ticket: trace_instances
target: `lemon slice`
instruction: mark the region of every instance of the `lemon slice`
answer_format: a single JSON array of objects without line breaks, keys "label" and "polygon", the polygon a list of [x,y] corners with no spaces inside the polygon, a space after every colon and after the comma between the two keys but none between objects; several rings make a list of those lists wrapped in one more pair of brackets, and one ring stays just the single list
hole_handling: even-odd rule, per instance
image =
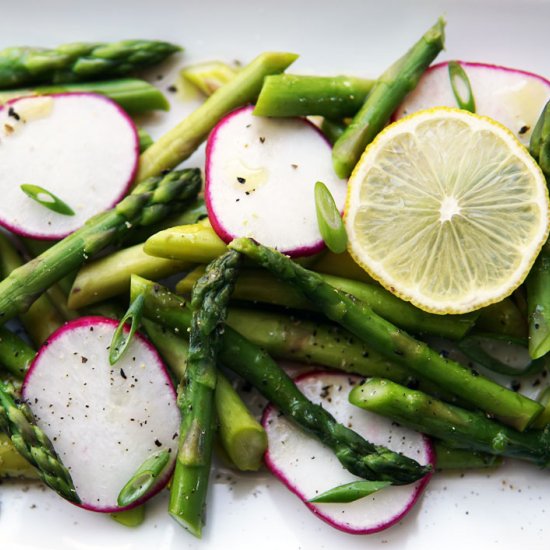
[{"label": "lemon slice", "polygon": [[491,119],[455,109],[437,108],[418,112],[387,127],[366,149],[349,180],[345,221],[349,239],[349,251],[357,262],[386,288],[423,309],[435,313],[464,313],[501,300],[522,283],[547,237],[549,230],[549,200],[545,179],[538,165],[511,132]]}]

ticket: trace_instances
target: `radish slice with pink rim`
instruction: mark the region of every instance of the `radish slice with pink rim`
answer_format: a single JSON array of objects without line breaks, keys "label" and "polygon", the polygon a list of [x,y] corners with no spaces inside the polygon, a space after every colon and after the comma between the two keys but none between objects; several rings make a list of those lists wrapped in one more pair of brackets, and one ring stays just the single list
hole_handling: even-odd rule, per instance
[{"label": "radish slice with pink rim", "polygon": [[237,237],[251,237],[261,243],[293,256],[310,255],[325,248],[317,224],[314,191],[316,181],[323,181],[334,197],[338,210],[343,211],[346,193],[346,182],[335,175],[332,167],[330,144],[313,124],[302,118],[272,119],[253,115],[253,105],[232,112],[219,122],[210,135],[207,143],[205,196],[210,220],[217,234],[227,243]]},{"label": "radish slice with pink rim", "polygon": [[[524,145],[528,145],[532,131],[546,103],[550,98],[550,81],[543,77],[529,72],[488,64],[459,61],[469,80],[475,102],[477,114],[487,116],[496,120],[511,130]],[[458,107],[449,76],[448,61],[430,67],[421,78],[415,90],[410,93],[396,111],[393,118],[396,120],[417,111],[438,106]]]},{"label": "radish slice with pink rim", "polygon": [[[348,503],[311,503],[310,500],[332,488],[361,479],[343,468],[332,451],[310,436],[304,433],[278,412],[274,406],[270,405],[265,410],[262,422],[268,437],[268,449],[264,458],[268,468],[319,517],[335,528],[353,534],[371,534],[386,529],[400,520],[409,512],[418,499],[429,480],[430,474],[410,485],[391,486],[364,498]],[[431,444],[425,436],[396,425],[389,420],[355,407],[348,402],[348,396],[352,388],[363,380],[358,376],[329,372],[311,372],[296,378],[297,387],[313,402],[320,404],[341,423],[351,428],[372,443],[383,445],[416,460],[422,465],[435,464],[435,455]]]},{"label": "radish slice with pink rim", "polygon": [[[158,354],[148,341],[138,334],[134,335],[125,353],[113,367],[109,362],[109,346],[117,325],[114,320],[98,317],[84,317],[67,324],[54,333],[39,351],[24,381],[22,394],[35,416],[38,424],[49,437],[64,464],[70,473],[83,508],[100,512],[114,512],[134,507],[151,497],[165,486],[171,475],[175,463],[180,416],[174,386]],[[117,498],[121,490],[144,462],[156,453],[164,450],[169,451],[170,459],[147,495],[125,507],[117,505]]]},{"label": "radish slice with pink rim", "polygon": [[[114,206],[126,193],[134,178],[139,158],[139,141],[134,123],[118,105],[104,96],[87,93],[70,93],[16,99],[0,108],[0,195],[0,224],[17,234],[40,239],[60,239],[82,226],[90,217]],[[65,215],[52,211],[26,195],[21,189],[22,184],[38,186],[64,202],[74,211],[74,215]]]}]

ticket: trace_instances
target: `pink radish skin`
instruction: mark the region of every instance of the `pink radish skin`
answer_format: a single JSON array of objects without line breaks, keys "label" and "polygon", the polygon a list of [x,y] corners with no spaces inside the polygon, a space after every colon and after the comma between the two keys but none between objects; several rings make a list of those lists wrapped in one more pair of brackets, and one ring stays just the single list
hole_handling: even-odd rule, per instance
[{"label": "pink radish skin", "polygon": [[[524,145],[528,145],[532,130],[546,103],[550,98],[550,81],[539,75],[525,71],[489,64],[459,61],[470,81],[476,106],[476,113],[492,118],[509,128]],[[457,107],[448,72],[448,61],[431,66],[422,77],[418,85],[406,98],[394,114],[393,121],[417,111],[438,106]]]},{"label": "pink radish skin", "polygon": [[[316,495],[342,484],[358,480],[355,476],[344,470],[332,452],[312,437],[304,434],[280,414],[274,406],[269,405],[264,412],[262,423],[268,435],[268,449],[265,456],[266,465],[313,513],[333,527],[350,534],[373,534],[388,528],[398,522],[410,511],[421,495],[430,478],[431,474],[411,485],[390,487],[363,499],[348,504],[315,504],[308,501]],[[363,379],[357,376],[331,372],[312,372],[300,376],[295,380],[298,387],[313,402],[321,404],[340,422],[349,426],[371,442],[383,445],[412,457],[421,464],[435,464],[435,456],[431,443],[422,435],[394,425],[388,420],[359,409],[348,402],[348,395],[352,388]],[[409,447],[405,447],[405,441],[409,441]]]},{"label": "pink radish skin", "polygon": [[[87,219],[114,206],[126,195],[137,173],[139,157],[139,139],[134,122],[117,103],[99,94],[77,92],[17,98],[0,107],[0,138],[3,144],[0,154],[0,161],[4,169],[0,179],[0,190],[3,194],[5,207],[0,206],[0,225],[21,236],[44,240],[59,240],[83,225]],[[76,216],[67,216],[53,212],[25,195],[19,188],[22,183],[38,185],[51,192],[75,210]],[[64,116],[75,122],[66,131],[67,143],[63,144],[59,120],[52,125],[50,116],[63,102]],[[89,130],[95,123],[98,129],[95,134]],[[33,133],[32,138],[28,137],[31,128]]]},{"label": "pink radish skin", "polygon": [[[108,347],[118,323],[111,319],[93,316],[80,318],[65,325],[55,332],[39,351],[23,382],[22,395],[34,413],[39,425],[51,439],[62,460],[69,470],[84,509],[106,513],[123,511],[138,506],[159,492],[169,482],[175,463],[180,419],[175,388],[165,367],[155,348],[137,332],[122,358],[111,368],[108,362]],[[149,493],[130,505],[121,507],[115,502],[119,492],[141,464],[155,452],[163,449],[170,450],[170,462]]]},{"label": "pink radish skin", "polygon": [[338,208],[343,212],[346,192],[346,182],[337,178],[332,169],[330,144],[318,128],[305,119],[271,119],[252,115],[254,106],[247,106],[232,112],[219,122],[208,138],[206,152],[205,198],[211,225],[223,241],[229,242],[236,237],[247,236],[293,257],[310,255],[322,251],[325,246],[318,229],[315,210],[314,187],[316,181],[321,180],[328,186],[334,197]]}]

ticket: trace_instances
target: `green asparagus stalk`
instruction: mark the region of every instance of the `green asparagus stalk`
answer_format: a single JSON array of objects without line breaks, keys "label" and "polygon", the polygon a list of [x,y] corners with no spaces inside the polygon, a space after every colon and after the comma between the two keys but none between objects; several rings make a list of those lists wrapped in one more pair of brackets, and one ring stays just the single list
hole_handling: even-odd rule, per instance
[{"label": "green asparagus stalk", "polygon": [[[380,286],[329,275],[319,274],[322,279],[334,287],[362,301],[380,316],[402,328],[417,334],[430,334],[457,340],[462,339],[475,323],[475,315],[443,316],[427,313],[398,298]],[[299,290],[262,271],[256,270],[243,270],[235,286],[233,297],[240,300],[263,302],[298,309],[315,309],[315,303],[307,300]],[[177,292],[183,294],[190,292],[193,284],[204,272],[204,267],[198,266],[176,285]]]},{"label": "green asparagus stalk", "polygon": [[[130,277],[132,273],[148,278],[159,279],[184,271],[191,268],[193,263],[153,257],[143,251],[144,242],[139,241],[133,246],[119,250],[101,258],[87,263],[80,269],[68,290],[68,307],[72,309],[79,309],[102,301],[128,291],[130,284]],[[155,232],[165,229],[164,224],[194,224],[206,215],[203,199],[197,199],[193,204],[177,215],[154,226]],[[151,234],[151,227],[138,228],[131,237],[142,237],[145,241]]]},{"label": "green asparagus stalk", "polygon": [[475,325],[476,330],[483,332],[503,335],[518,338],[527,338],[527,320],[511,298],[505,298],[504,300],[481,309]]},{"label": "green asparagus stalk", "polygon": [[550,462],[550,430],[519,432],[490,419],[482,413],[469,411],[445,403],[416,390],[412,390],[387,380],[372,378],[351,391],[349,399],[352,404],[387,417],[407,427],[438,438],[453,448],[476,450],[496,455],[517,458],[534,462],[543,467]]},{"label": "green asparagus stalk", "polygon": [[[259,469],[267,446],[267,437],[263,428],[250,412],[231,384],[223,374],[218,372],[215,394],[215,404],[218,421],[218,431],[223,448],[234,465],[241,471],[255,471]],[[144,318],[143,323],[150,339],[166,361],[169,367],[178,380],[183,379],[186,367],[189,346],[187,341],[169,330]]]},{"label": "green asparagus stalk", "polygon": [[144,253],[142,243],[134,246],[120,250],[86,264],[80,269],[75,279],[68,298],[68,307],[72,309],[79,309],[127,292],[129,288],[131,275],[135,274],[155,280],[186,271],[192,267],[193,263],[154,257]]},{"label": "green asparagus stalk", "polygon": [[550,100],[545,106],[533,130],[530,142],[530,152],[537,161],[541,168],[547,179],[550,180]]},{"label": "green asparagus stalk", "polygon": [[[68,289],[69,291],[74,277],[74,272],[67,275],[47,289],[46,293],[50,301],[58,311],[64,321],[69,321],[78,317],[78,312],[70,309],[68,303]],[[27,259],[38,256],[53,246],[56,241],[45,241],[28,238],[23,238],[24,247],[27,253]]]},{"label": "green asparagus stalk", "polygon": [[47,436],[35,423],[29,408],[24,404],[16,402],[6,384],[0,382],[0,429],[8,434],[16,450],[31,464],[36,468],[41,479],[65,499],[76,503],[80,502],[69,473],[60,460]]},{"label": "green asparagus stalk", "polygon": [[501,457],[482,452],[469,450],[452,448],[440,441],[435,441],[434,443],[436,458],[436,468],[439,470],[462,470],[495,468],[501,465],[502,461]]},{"label": "green asparagus stalk", "polygon": [[256,345],[263,349],[276,359],[284,359],[319,366],[324,366],[338,370],[367,377],[374,376],[387,378],[400,383],[414,386],[453,403],[457,399],[451,394],[443,390],[417,373],[413,377],[410,371],[370,348],[357,338],[337,325],[324,322],[306,320],[278,313],[247,309],[230,308],[228,318],[228,325]]},{"label": "green asparagus stalk", "polygon": [[[35,345],[39,346],[56,330],[65,323],[63,318],[48,296],[43,295],[38,297],[34,303],[28,308],[26,312],[21,311],[20,319],[27,333]],[[21,269],[24,264],[23,259],[15,247],[6,234],[0,232],[0,274],[3,279],[9,278],[13,272]]]},{"label": "green asparagus stalk", "polygon": [[328,140],[332,145],[337,141],[344,132],[347,126],[344,122],[323,118],[322,122],[320,127],[322,132]]},{"label": "green asparagus stalk", "polygon": [[[368,442],[356,433],[339,423],[322,407],[311,402],[300,392],[294,383],[265,351],[251,343],[227,326],[221,339],[220,359],[223,364],[230,368],[254,386],[281,411],[307,432],[316,437],[334,451],[343,466],[351,472],[365,479],[389,481],[395,484],[409,483],[423,476],[429,469],[404,456]],[[159,285],[133,276],[131,287],[131,298],[141,295],[145,296],[144,307],[144,315],[154,320],[181,332],[187,331],[190,324],[190,312],[185,306],[185,302]]]},{"label": "green asparagus stalk", "polygon": [[394,362],[369,348],[357,338],[337,325],[321,322],[302,319],[278,313],[254,309],[230,308],[227,321],[228,325],[248,340],[278,359],[288,360],[323,366],[364,376],[375,376],[388,378],[403,384],[417,383],[407,370]]},{"label": "green asparagus stalk", "polygon": [[0,51],[0,88],[5,89],[37,84],[53,84],[89,81],[125,75],[152,65],[159,63],[174,53],[180,51],[180,47],[166,42],[147,40],[126,40],[113,43],[77,43],[65,44],[52,49],[29,47],[12,47]]},{"label": "green asparagus stalk", "polygon": [[233,79],[236,75],[238,70],[225,63],[218,61],[211,61],[196,64],[186,67],[180,71],[180,76],[185,80],[189,82],[203,93],[208,96],[212,95],[218,89]]},{"label": "green asparagus stalk", "polygon": [[139,150],[140,154],[150,147],[154,142],[151,136],[146,130],[142,128],[138,128]]},{"label": "green asparagus stalk", "polygon": [[550,425],[550,386],[544,387],[537,396],[537,400],[544,408],[541,414],[536,418],[534,424],[533,422],[532,428],[537,429],[543,429]]},{"label": "green asparagus stalk", "polygon": [[335,143],[333,149],[333,163],[336,174],[343,178],[348,177],[365,148],[384,127],[397,107],[408,93],[415,88],[421,76],[430,64],[444,47],[444,19],[439,19],[408,52],[385,71],[375,83],[365,102],[342,135]]},{"label": "green asparagus stalk", "polygon": [[[550,243],[546,243],[539,255],[526,281],[529,328],[529,351],[532,358],[536,359],[541,357],[550,351]],[[530,142],[530,153],[539,164],[549,184],[550,184],[550,101],[545,107],[533,131]]]},{"label": "green asparagus stalk", "polygon": [[224,115],[237,107],[254,101],[261,88],[264,78],[268,75],[282,72],[298,57],[294,54],[286,53],[268,52],[260,55],[238,73],[235,78],[212,94],[203,104],[174,128],[158,139],[141,157],[137,181],[141,181],[152,176],[156,176],[164,170],[174,168],[191,155],[204,140],[215,125]]},{"label": "green asparagus stalk", "polygon": [[334,119],[340,119],[353,116],[360,110],[375,83],[371,80],[348,76],[322,77],[285,74],[266,77],[254,110],[254,114],[262,116],[287,117],[317,115]]},{"label": "green asparagus stalk", "polygon": [[216,389],[218,352],[227,312],[227,305],[238,271],[241,256],[237,253],[230,251],[214,261],[208,266],[204,277],[198,281],[193,291],[191,306],[193,310],[189,335],[189,351],[187,365],[179,391],[178,402],[182,415],[179,447],[170,494],[169,513],[196,537],[201,537],[209,475],[215,422],[214,393]]},{"label": "green asparagus stalk", "polygon": [[0,365],[14,377],[18,379],[22,380],[35,356],[35,351],[24,341],[15,334],[4,327],[0,327]]},{"label": "green asparagus stalk", "polygon": [[137,244],[142,244],[151,236],[158,232],[171,227],[194,224],[208,216],[205,203],[203,197],[198,197],[188,205],[184,211],[177,213],[162,220],[158,223],[145,227],[135,229],[124,241],[124,246],[131,246]]},{"label": "green asparagus stalk", "polygon": [[207,219],[194,224],[186,225],[168,228],[153,235],[146,241],[143,249],[146,254],[169,259],[200,263],[207,263],[227,251],[226,245],[218,236]]},{"label": "green asparagus stalk", "polygon": [[13,90],[0,92],[0,105],[19,97],[24,97],[47,94],[83,92],[88,93],[97,93],[105,96],[116,102],[127,112],[131,114],[138,114],[154,110],[169,111],[169,103],[160,90],[143,80],[131,78],[79,84],[61,84],[53,86],[45,86]]},{"label": "green asparagus stalk", "polygon": [[316,258],[310,267],[315,271],[327,274],[364,282],[377,284],[375,280],[361,267],[354,260],[349,253],[345,252],[341,254],[337,254],[327,251]]},{"label": "green asparagus stalk", "polygon": [[29,309],[33,302],[50,286],[77,268],[89,257],[115,242],[131,231],[131,227],[156,223],[160,219],[177,210],[194,198],[200,189],[201,181],[200,172],[194,168],[181,171],[172,172],[160,177],[151,178],[137,186],[133,192],[112,209],[89,220],[83,227],[50,248],[41,255],[11,272],[9,276],[0,283],[0,324]]},{"label": "green asparagus stalk", "polygon": [[121,524],[127,527],[137,527],[143,523],[145,519],[145,505],[141,505],[128,510],[126,510],[121,512],[111,513],[111,517],[116,521]]},{"label": "green asparagus stalk", "polygon": [[515,393],[455,362],[442,356],[423,342],[416,340],[375,313],[365,304],[348,296],[325,282],[319,275],[300,266],[284,255],[255,243],[250,239],[241,238],[233,241],[229,247],[242,253],[283,280],[295,285],[329,318],[339,323],[378,352],[425,378],[444,390],[521,430],[525,429],[542,410],[541,405],[530,399]]},{"label": "green asparagus stalk", "polygon": [[0,479],[7,478],[40,479],[37,470],[26,460],[17,451],[9,436],[3,433],[0,433]]}]

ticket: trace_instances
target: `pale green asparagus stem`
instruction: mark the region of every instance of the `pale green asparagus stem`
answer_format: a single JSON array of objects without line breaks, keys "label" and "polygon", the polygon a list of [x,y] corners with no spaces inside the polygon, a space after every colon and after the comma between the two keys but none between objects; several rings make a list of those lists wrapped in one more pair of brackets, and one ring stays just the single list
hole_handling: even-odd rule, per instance
[{"label": "pale green asparagus stem", "polygon": [[238,73],[230,82],[220,88],[207,99],[202,105],[166,134],[162,136],[149,148],[141,156],[137,181],[141,181],[152,176],[156,176],[164,170],[174,168],[191,155],[206,138],[212,129],[224,115],[237,107],[254,101],[260,90],[265,76],[282,72],[297,58],[296,54],[273,52],[268,52],[260,55]]}]

